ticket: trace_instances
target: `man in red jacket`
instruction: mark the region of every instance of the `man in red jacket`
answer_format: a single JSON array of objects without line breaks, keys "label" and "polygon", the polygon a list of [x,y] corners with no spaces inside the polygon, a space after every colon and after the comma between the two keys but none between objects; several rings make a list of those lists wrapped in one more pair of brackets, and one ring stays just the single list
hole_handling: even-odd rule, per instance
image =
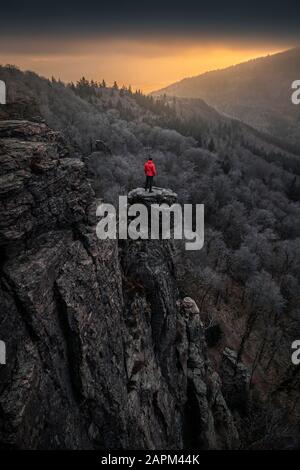
[{"label": "man in red jacket", "polygon": [[145,190],[146,192],[149,187],[149,192],[152,192],[153,177],[156,175],[156,168],[154,162],[153,163],[151,156],[146,163],[144,165],[144,170],[146,177]]}]

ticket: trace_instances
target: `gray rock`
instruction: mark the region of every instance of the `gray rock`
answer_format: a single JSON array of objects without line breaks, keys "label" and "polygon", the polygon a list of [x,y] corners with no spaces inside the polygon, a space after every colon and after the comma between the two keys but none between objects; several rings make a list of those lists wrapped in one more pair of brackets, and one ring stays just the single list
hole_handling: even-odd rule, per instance
[{"label": "gray rock", "polygon": [[196,303],[193,299],[189,297],[185,297],[182,302],[182,305],[185,311],[188,315],[192,315],[199,314],[199,309]]},{"label": "gray rock", "polygon": [[154,203],[159,204],[165,203],[166,204],[171,205],[177,201],[177,194],[172,191],[172,190],[164,188],[156,187],[154,186],[151,193],[143,189],[145,188],[137,188],[133,190],[128,193],[128,200],[130,204],[139,203],[143,203],[148,206]]},{"label": "gray rock", "polygon": [[[208,361],[202,325],[194,301],[180,300],[176,280],[175,252],[173,242],[166,240],[132,241],[98,240],[96,236],[95,197],[86,176],[86,168],[81,160],[68,157],[62,138],[41,123],[7,121],[0,124],[0,231],[1,253],[0,292],[0,339],[7,343],[7,365],[0,367],[0,446],[4,448],[31,449],[123,449],[179,449],[192,445],[198,448],[231,448],[236,446],[238,438],[232,417],[221,392],[221,382]],[[138,189],[130,193],[130,204],[136,201],[176,203],[176,193],[156,187],[151,196]],[[192,307],[193,315],[186,314]]]}]

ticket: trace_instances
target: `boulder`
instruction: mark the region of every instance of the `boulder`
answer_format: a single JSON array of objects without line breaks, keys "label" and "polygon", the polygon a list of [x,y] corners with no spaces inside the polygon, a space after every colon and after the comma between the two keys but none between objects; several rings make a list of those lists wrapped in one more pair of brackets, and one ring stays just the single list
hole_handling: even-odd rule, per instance
[{"label": "boulder", "polygon": [[182,302],[182,305],[185,311],[188,315],[192,315],[199,314],[199,309],[195,301],[190,297],[185,297]]}]

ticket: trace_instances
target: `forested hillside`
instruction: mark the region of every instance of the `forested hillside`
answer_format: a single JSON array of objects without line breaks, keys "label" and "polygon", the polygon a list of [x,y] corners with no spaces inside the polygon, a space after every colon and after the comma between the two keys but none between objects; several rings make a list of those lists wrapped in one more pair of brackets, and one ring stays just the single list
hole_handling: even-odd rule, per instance
[{"label": "forested hillside", "polygon": [[205,243],[202,251],[190,255],[178,248],[178,275],[182,291],[197,301],[205,327],[210,356],[216,367],[226,376],[222,358],[226,347],[235,352],[239,361],[247,368],[248,386],[234,395],[224,392],[236,417],[245,447],[283,447],[294,446],[299,438],[295,430],[299,421],[299,368],[292,365],[290,358],[292,341],[298,338],[300,331],[299,289],[300,277],[300,156],[241,122],[224,117],[201,100],[177,99],[163,97],[156,99],[117,85],[111,87],[81,79],[78,83],[66,85],[56,80],[49,81],[30,72],[24,73],[13,67],[1,67],[0,76],[8,85],[8,107],[1,109],[1,118],[28,119],[38,121],[45,120],[50,127],[63,133],[72,153],[82,158],[87,165],[96,196],[110,202],[135,187],[143,185],[142,163],[150,155],[159,169],[155,184],[177,191],[180,202],[205,203]]},{"label": "forested hillside", "polygon": [[292,90],[292,83],[299,78],[300,70],[300,47],[248,61],[223,69],[212,71],[193,77],[186,78],[154,93],[157,95],[165,94],[172,96],[191,98],[202,98],[222,112],[237,118],[270,135],[292,145],[299,150],[300,146],[299,134],[299,119],[300,115],[299,106],[295,106],[291,101]]}]

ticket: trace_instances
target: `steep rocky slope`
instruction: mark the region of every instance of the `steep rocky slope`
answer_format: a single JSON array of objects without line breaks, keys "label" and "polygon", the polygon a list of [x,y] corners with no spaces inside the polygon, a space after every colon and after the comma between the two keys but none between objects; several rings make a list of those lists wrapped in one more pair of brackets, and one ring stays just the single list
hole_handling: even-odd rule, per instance
[{"label": "steep rocky slope", "polygon": [[0,232],[1,254],[0,291],[0,337],[7,345],[7,365],[0,365],[0,441],[3,448],[145,448],[149,449],[194,447],[201,448],[232,448],[238,446],[238,434],[231,414],[222,395],[220,379],[209,362],[198,308],[191,298],[181,299],[177,288],[174,248],[171,242],[149,241],[101,241],[96,238],[95,199],[82,160],[68,156],[62,137],[44,125],[25,121],[1,121],[0,126],[0,201]]}]

